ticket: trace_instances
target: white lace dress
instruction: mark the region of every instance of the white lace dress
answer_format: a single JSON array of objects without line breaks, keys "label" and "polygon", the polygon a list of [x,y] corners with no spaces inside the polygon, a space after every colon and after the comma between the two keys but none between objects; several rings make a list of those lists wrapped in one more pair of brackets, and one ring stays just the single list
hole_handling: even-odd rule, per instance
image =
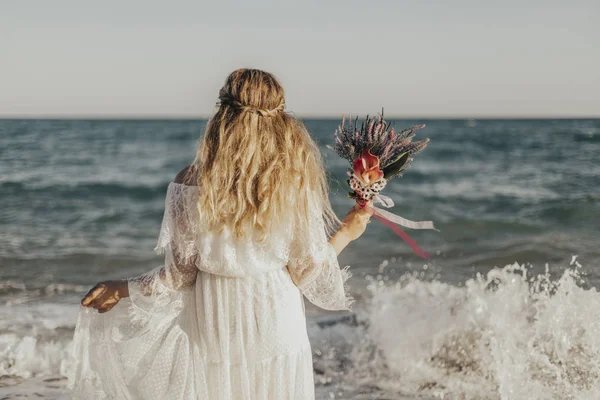
[{"label": "white lace dress", "polygon": [[329,310],[347,310],[351,300],[345,294],[344,283],[348,277],[347,271],[340,269],[334,249],[328,243],[319,209],[313,211],[308,237],[298,237],[290,227],[282,226],[267,244],[234,240],[227,231],[219,235],[204,231],[197,225],[197,187],[171,183],[168,188],[165,213],[156,250],[166,253],[164,265],[129,281],[130,298],[123,300],[108,313],[100,314],[90,308],[81,308],[73,341],[73,362],[68,384],[74,399],[196,399],[219,400],[230,399],[257,400],[314,399],[314,389],[311,350],[307,335],[302,294],[316,305]]}]

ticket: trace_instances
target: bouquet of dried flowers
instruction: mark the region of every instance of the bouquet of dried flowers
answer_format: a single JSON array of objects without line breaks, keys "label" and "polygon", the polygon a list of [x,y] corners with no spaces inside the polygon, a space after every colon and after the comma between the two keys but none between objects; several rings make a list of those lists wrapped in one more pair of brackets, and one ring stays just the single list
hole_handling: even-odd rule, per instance
[{"label": "bouquet of dried flowers", "polygon": [[417,245],[398,225],[414,229],[435,229],[431,221],[423,221],[417,222],[408,220],[384,210],[373,206],[373,203],[379,203],[388,208],[394,205],[392,199],[380,193],[384,188],[389,180],[401,176],[410,165],[414,156],[423,150],[427,146],[429,139],[412,142],[416,131],[426,125],[416,125],[397,132],[384,120],[383,112],[374,118],[367,117],[362,121],[343,118],[341,123],[335,133],[335,143],[332,148],[341,157],[349,161],[352,167],[348,171],[349,178],[348,183],[352,190],[348,196],[356,200],[359,206],[369,208],[375,218],[391,228],[409,244],[418,255],[424,258],[428,258],[428,253],[420,249]]}]

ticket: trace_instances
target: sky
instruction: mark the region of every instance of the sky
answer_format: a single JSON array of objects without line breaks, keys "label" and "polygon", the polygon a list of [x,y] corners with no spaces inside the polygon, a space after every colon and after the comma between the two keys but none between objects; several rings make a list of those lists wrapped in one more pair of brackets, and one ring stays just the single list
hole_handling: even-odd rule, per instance
[{"label": "sky", "polygon": [[0,2],[0,117],[108,117],[181,118],[206,117],[213,114],[219,88],[232,70],[243,67],[259,68],[274,73],[285,87],[287,110],[304,117],[337,117],[343,114],[374,114],[384,107],[387,115],[402,117],[600,117],[600,0],[532,0],[476,1],[458,0],[382,1],[378,0],[226,1],[107,0],[94,2],[77,0],[4,0]]}]

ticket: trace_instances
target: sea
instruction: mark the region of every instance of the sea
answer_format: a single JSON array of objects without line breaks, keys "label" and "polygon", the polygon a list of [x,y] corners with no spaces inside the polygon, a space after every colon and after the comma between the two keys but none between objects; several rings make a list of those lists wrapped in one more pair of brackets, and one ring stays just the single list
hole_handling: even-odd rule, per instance
[{"label": "sea", "polygon": [[[351,267],[350,291],[357,300],[352,312],[328,312],[306,305],[318,399],[600,399],[600,279],[600,119],[393,120],[395,129],[425,123],[415,139],[430,137],[431,141],[402,177],[389,183],[383,192],[396,203],[389,211],[411,220],[433,220],[439,231],[424,230],[408,232],[432,257],[421,259],[391,230],[374,219],[361,239],[350,244],[340,255],[340,263]],[[69,399],[64,389],[71,341],[81,298],[96,281],[134,276],[153,268],[161,259],[153,251],[162,216],[167,185],[193,158],[207,120],[0,120],[0,400],[32,398]],[[305,124],[321,148],[331,184],[331,202],[340,217],[354,204],[347,196],[347,162],[329,150],[339,119],[305,119]]]}]

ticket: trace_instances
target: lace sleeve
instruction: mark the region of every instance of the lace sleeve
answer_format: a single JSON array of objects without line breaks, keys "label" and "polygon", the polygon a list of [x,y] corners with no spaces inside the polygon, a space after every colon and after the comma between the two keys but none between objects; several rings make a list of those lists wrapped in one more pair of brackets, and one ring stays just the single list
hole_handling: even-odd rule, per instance
[{"label": "lace sleeve", "polygon": [[171,183],[168,188],[165,203],[165,210],[157,245],[154,250],[165,255],[164,265],[142,275],[128,279],[130,297],[133,305],[147,311],[161,309],[161,304],[166,306],[173,301],[173,293],[195,285],[198,270],[196,266],[198,257],[196,242],[197,238],[196,233],[197,210],[196,203],[196,188],[175,183]]},{"label": "lace sleeve", "polygon": [[198,190],[196,186],[187,186],[182,184],[170,183],[167,192],[165,203],[165,210],[157,243],[155,250],[158,254],[165,253],[167,254],[172,253],[173,259],[178,264],[194,265],[198,254],[198,236],[199,227],[197,223],[199,214],[197,202]]},{"label": "lace sleeve", "polygon": [[292,242],[288,267],[291,276],[297,286],[311,303],[328,310],[349,310],[353,299],[347,295],[345,284],[351,275],[347,267],[340,269],[335,249],[329,244],[324,225],[322,215],[318,208],[311,213],[309,225],[304,234],[296,236]]}]

